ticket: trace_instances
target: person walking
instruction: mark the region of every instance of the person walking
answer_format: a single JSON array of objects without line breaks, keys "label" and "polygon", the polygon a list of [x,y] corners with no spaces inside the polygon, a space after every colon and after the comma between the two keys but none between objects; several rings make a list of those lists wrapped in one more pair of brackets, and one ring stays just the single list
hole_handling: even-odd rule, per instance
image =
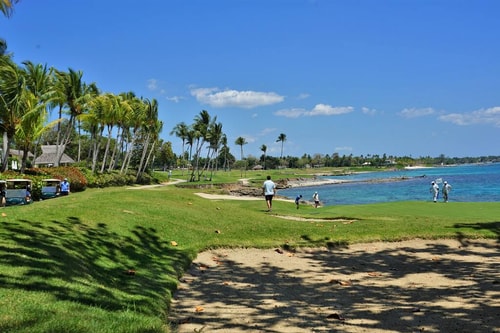
[{"label": "person walking", "polygon": [[313,195],[313,199],[315,207],[315,208],[319,208],[318,207],[320,204],[319,196],[318,192],[315,192]]},{"label": "person walking", "polygon": [[432,181],[431,184],[431,186],[429,190],[430,192],[433,196],[433,200],[436,204],[438,197],[439,191],[439,187],[437,183],[434,181]]},{"label": "person walking", "polygon": [[267,205],[268,210],[266,211],[271,212],[272,210],[272,202],[273,198],[276,193],[276,187],[275,183],[271,180],[271,176],[268,175],[266,181],[264,181],[262,188],[265,198]]},{"label": "person walking", "polygon": [[68,178],[64,178],[64,179],[60,186],[61,190],[60,195],[62,196],[69,195],[70,191],[70,184],[67,179]]},{"label": "person walking", "polygon": [[442,191],[443,196],[443,200],[444,202],[448,202],[449,192],[450,192],[452,187],[451,186],[447,181],[444,181]]},{"label": "person walking", "polygon": [[301,198],[302,200],[302,195],[297,195],[297,197],[295,199],[296,208],[299,209],[300,201]]}]

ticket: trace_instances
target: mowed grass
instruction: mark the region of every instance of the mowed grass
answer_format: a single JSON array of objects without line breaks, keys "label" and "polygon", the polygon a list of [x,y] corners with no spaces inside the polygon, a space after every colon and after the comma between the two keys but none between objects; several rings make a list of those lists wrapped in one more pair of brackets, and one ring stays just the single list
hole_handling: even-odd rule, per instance
[{"label": "mowed grass", "polygon": [[[169,302],[180,278],[198,252],[214,247],[255,247],[259,248],[346,245],[357,242],[380,241],[394,241],[412,238],[500,238],[500,203],[455,203],[407,202],[314,208],[304,204],[298,211],[292,202],[275,201],[272,214],[266,212],[265,201],[206,200],[194,194],[202,189],[162,186],[136,189],[122,188],[92,189],[65,197],[38,202],[27,206],[8,207],[1,209],[0,226],[0,332],[169,332],[168,315]],[[225,174],[225,181],[233,180],[241,175],[232,171],[233,175]],[[260,181],[266,173],[248,175]],[[296,216],[302,220],[283,219],[278,216]],[[272,176],[278,180],[279,173]]]}]

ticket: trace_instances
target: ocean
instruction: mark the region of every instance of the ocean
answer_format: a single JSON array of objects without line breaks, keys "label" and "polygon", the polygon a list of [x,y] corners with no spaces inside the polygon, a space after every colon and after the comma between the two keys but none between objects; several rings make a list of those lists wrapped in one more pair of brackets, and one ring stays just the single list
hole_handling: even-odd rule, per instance
[{"label": "ocean", "polygon": [[[448,182],[452,187],[449,197],[449,202],[500,202],[500,163],[490,163],[488,164],[473,164],[388,171],[360,173],[344,176],[331,176],[319,177],[319,179],[335,179],[349,181],[345,183],[283,189],[278,191],[279,195],[294,199],[297,195],[302,194],[305,200],[312,201],[313,192],[318,191],[322,204],[327,206],[338,205],[362,204],[403,201],[432,201],[432,196],[429,190],[432,181],[437,181],[441,190],[444,181]],[[442,200],[440,191],[440,200]]]}]

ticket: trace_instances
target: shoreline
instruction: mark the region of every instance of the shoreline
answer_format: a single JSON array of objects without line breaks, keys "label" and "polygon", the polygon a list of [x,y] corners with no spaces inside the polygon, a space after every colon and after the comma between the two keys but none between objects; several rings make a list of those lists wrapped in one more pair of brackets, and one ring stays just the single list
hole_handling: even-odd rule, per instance
[{"label": "shoreline", "polygon": [[287,180],[287,188],[306,187],[310,187],[328,185],[332,185],[350,183],[378,183],[398,181],[403,181],[412,179],[417,178],[426,178],[426,174],[421,176],[407,177],[402,176],[402,177],[381,178],[377,179],[356,180],[334,179],[307,179]]}]

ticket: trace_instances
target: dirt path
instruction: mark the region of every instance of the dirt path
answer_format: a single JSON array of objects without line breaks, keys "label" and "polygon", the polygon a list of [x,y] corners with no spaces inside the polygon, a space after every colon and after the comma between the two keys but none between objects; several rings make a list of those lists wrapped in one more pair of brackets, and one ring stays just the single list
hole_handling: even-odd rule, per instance
[{"label": "dirt path", "polygon": [[293,254],[279,249],[261,250],[253,249],[217,250],[201,253],[194,262],[188,274],[183,277],[173,303],[170,317],[177,332],[230,332],[234,333],[275,332],[500,332],[499,244],[494,240],[461,241],[453,240],[413,240],[404,242],[360,244],[332,249],[303,249]]}]

